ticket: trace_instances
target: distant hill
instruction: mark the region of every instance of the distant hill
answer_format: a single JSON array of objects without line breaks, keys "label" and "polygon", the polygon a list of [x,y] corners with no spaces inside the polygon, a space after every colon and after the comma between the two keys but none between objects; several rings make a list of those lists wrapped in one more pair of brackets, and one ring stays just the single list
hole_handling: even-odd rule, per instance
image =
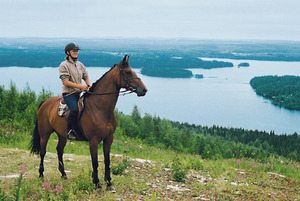
[{"label": "distant hill", "polygon": [[190,68],[202,68],[206,69],[228,67],[233,67],[232,63],[215,61],[204,61],[198,58],[218,58],[258,60],[279,61],[300,61],[300,42],[278,41],[227,41],[209,40],[167,39],[104,39],[78,39],[74,38],[70,39],[32,38],[0,38],[0,67],[15,66],[32,67],[36,68],[43,67],[58,67],[60,62],[64,60],[64,46],[69,42],[74,41],[78,43],[82,49],[80,53],[80,59],[87,67],[110,67],[119,62],[126,53],[131,57],[130,63],[133,68],[142,68],[142,73],[146,75],[165,77],[191,77],[191,71],[186,70]]}]

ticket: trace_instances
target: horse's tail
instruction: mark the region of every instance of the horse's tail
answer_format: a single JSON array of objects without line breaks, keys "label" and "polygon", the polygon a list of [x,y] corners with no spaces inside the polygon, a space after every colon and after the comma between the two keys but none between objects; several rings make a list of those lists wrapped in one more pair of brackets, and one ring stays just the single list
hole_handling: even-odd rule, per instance
[{"label": "horse's tail", "polygon": [[[33,133],[31,143],[30,145],[31,153],[35,154],[39,154],[41,150],[40,141],[40,137],[38,129],[38,119],[36,119],[36,123]],[[41,106],[44,102],[43,102],[39,105],[39,109]]]}]

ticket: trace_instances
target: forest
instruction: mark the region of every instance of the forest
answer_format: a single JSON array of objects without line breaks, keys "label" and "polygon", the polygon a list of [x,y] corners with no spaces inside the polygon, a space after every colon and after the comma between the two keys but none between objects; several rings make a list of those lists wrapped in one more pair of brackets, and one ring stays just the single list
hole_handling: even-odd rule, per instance
[{"label": "forest", "polygon": [[[193,154],[199,154],[203,158],[216,160],[216,159],[239,158],[251,158],[262,161],[271,156],[276,157],[282,156],[295,161],[300,161],[300,136],[296,133],[289,135],[277,135],[273,132],[260,131],[256,130],[248,130],[240,128],[227,128],[216,126],[209,127],[185,123],[175,122],[155,116],[154,117],[146,113],[143,117],[136,105],[131,114],[126,115],[116,110],[115,113],[118,124],[117,129],[119,133],[129,138],[142,140],[145,143],[163,150],[173,150],[179,152]],[[33,91],[28,88],[20,92],[17,89],[13,82],[8,90],[0,85],[0,127],[6,127],[17,128],[31,133],[35,124],[36,114],[39,104],[44,100],[52,95],[52,93],[44,90],[38,95]],[[4,138],[5,133],[1,132],[0,138]]]},{"label": "forest", "polygon": [[288,109],[293,110],[300,110],[300,76],[296,76],[286,75],[284,76],[267,76],[255,77],[250,80],[250,84],[257,94],[264,97],[265,98],[271,100],[272,104]]}]

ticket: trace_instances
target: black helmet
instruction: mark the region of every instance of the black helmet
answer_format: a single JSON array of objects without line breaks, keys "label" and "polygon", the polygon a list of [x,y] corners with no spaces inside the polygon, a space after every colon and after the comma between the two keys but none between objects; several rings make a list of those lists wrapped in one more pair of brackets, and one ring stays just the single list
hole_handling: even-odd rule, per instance
[{"label": "black helmet", "polygon": [[73,42],[70,43],[68,43],[65,47],[65,53],[67,54],[68,51],[73,50],[80,50],[79,46],[77,46],[79,45]]}]

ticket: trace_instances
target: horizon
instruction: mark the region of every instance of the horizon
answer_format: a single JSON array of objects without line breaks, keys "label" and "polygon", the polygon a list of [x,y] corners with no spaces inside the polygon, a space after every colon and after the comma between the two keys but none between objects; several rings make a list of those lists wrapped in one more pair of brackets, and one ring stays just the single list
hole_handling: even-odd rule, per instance
[{"label": "horizon", "polygon": [[166,38],[158,37],[61,37],[31,36],[0,36],[0,39],[9,39],[7,40],[14,39],[34,39],[55,40],[67,40],[72,41],[73,39],[76,40],[83,40],[81,41],[88,40],[141,40],[148,41],[146,40],[153,41],[164,41],[162,40],[168,41],[172,40],[183,41],[193,41],[214,42],[272,42],[295,42],[300,43],[300,40],[284,39],[219,39],[199,38],[195,38],[177,37],[171,38],[173,37],[164,37]]}]

